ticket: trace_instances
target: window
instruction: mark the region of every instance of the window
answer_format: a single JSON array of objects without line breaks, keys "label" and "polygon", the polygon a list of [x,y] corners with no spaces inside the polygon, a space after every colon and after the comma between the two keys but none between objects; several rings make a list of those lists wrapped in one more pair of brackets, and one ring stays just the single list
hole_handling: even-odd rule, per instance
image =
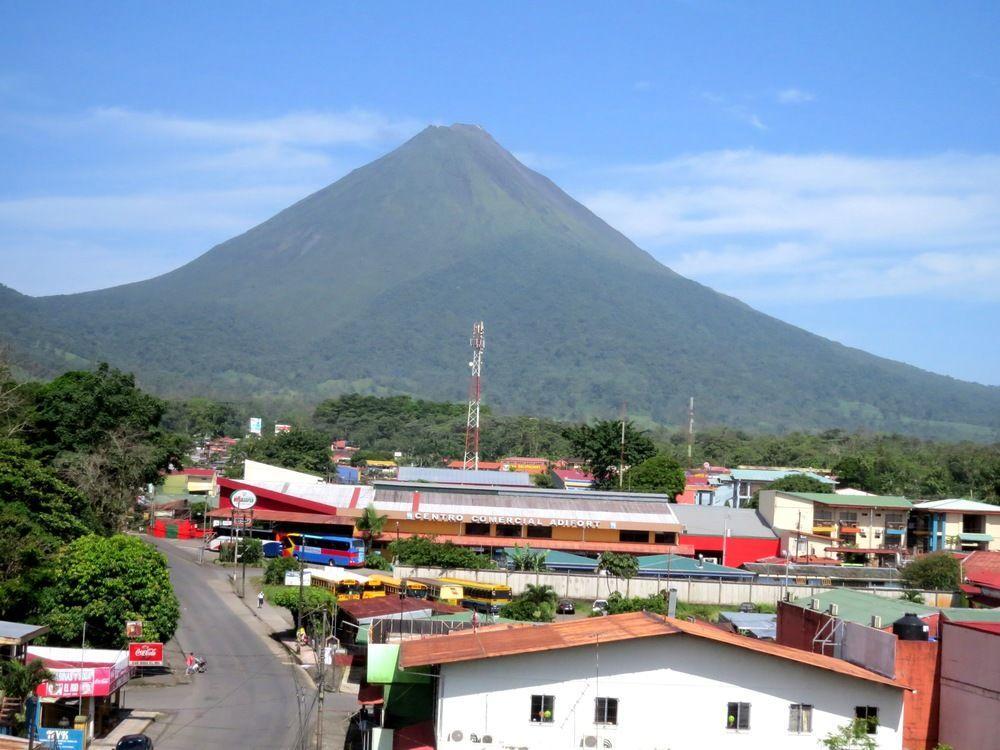
[{"label": "window", "polygon": [[552,526],[528,525],[526,528],[526,534],[528,538],[543,538],[548,539],[552,538]]},{"label": "window", "polygon": [[621,542],[644,543],[649,543],[649,531],[627,530],[619,530],[619,538]]},{"label": "window", "polygon": [[840,522],[845,525],[853,526],[857,524],[858,518],[857,512],[853,511],[841,511],[839,515]]},{"label": "window", "polygon": [[654,543],[659,544],[677,544],[676,532],[654,532]]},{"label": "window", "polygon": [[496,537],[521,537],[521,525],[505,524],[496,524]]},{"label": "window", "polygon": [[486,523],[465,523],[465,534],[472,536],[490,536],[490,525]]},{"label": "window", "polygon": [[791,704],[789,708],[789,732],[798,733],[811,733],[812,729],[812,706],[805,704]]},{"label": "window", "polygon": [[735,730],[750,729],[750,704],[731,702],[727,706],[726,728]]},{"label": "window", "polygon": [[856,706],[855,710],[857,720],[865,722],[866,726],[866,730],[868,734],[876,734],[878,725],[878,707],[874,706]]},{"label": "window", "polygon": [[532,695],[531,700],[531,710],[530,721],[536,723],[552,723],[554,711],[554,696],[548,695]]},{"label": "window", "polygon": [[594,722],[597,724],[604,724],[617,725],[618,707],[618,699],[614,698],[603,698],[599,697],[595,699],[595,717]]}]

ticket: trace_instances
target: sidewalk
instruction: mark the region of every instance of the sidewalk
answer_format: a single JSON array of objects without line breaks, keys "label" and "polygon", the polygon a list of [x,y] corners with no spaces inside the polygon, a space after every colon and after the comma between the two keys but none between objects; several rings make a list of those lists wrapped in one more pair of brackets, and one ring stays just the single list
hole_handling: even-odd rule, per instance
[{"label": "sidewalk", "polygon": [[161,715],[153,711],[129,710],[127,718],[123,719],[111,732],[104,737],[92,740],[90,748],[114,748],[119,740],[127,735],[144,733],[152,722]]}]

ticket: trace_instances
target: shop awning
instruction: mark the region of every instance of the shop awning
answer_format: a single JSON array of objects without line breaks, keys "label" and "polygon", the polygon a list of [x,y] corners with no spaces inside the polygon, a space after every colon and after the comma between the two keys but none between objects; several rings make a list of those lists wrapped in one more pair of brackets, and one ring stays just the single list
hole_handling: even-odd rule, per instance
[{"label": "shop awning", "polygon": [[993,541],[993,536],[985,533],[962,533],[958,535],[962,542],[989,542]]}]

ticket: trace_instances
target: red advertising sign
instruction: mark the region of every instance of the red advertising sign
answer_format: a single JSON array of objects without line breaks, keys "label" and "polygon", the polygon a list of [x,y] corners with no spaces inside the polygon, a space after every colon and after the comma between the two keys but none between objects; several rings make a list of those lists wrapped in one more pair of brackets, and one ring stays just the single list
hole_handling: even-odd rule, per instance
[{"label": "red advertising sign", "polygon": [[159,643],[147,642],[145,643],[133,643],[129,644],[129,666],[162,666],[164,661],[164,643]]},{"label": "red advertising sign", "polygon": [[129,665],[124,659],[109,666],[94,667],[49,669],[54,678],[36,687],[36,694],[41,697],[64,698],[87,696],[107,696],[112,694],[129,680]]},{"label": "red advertising sign", "polygon": [[141,638],[143,630],[143,621],[126,621],[126,637],[130,639]]}]

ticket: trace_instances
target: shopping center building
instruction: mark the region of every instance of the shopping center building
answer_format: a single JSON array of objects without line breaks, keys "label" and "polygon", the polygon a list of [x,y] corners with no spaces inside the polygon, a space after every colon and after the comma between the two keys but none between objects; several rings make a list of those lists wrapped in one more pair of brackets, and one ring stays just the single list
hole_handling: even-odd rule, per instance
[{"label": "shopping center building", "polygon": [[666,495],[639,495],[626,493],[558,490],[524,487],[476,487],[414,482],[376,482],[374,486],[357,486],[320,483],[258,480],[254,481],[220,478],[220,507],[209,515],[222,520],[232,515],[231,494],[238,490],[251,490],[258,498],[253,510],[255,525],[269,524],[281,531],[302,531],[332,535],[353,535],[355,519],[370,505],[387,518],[378,547],[397,539],[417,535],[432,535],[441,540],[485,551],[517,545],[595,554],[606,551],[646,554],[671,553],[692,556],[695,548],[679,539],[684,529]]}]

